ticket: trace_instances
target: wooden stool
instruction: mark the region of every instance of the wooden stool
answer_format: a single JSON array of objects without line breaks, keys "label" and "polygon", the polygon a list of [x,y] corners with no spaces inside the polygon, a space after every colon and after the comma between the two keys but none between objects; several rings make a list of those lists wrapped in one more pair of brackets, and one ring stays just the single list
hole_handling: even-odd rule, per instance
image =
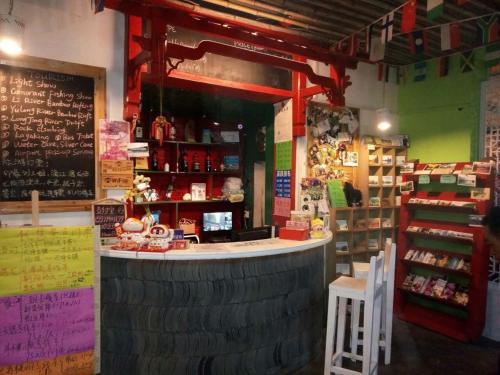
[{"label": "wooden stool", "polygon": [[[391,358],[392,335],[393,313],[394,286],[395,272],[396,248],[396,244],[388,239],[385,246],[384,263],[383,292],[381,325],[379,345],[384,349],[384,362],[386,365],[390,364]],[[359,332],[363,332],[363,327],[359,327],[360,301],[353,301],[351,319],[351,349],[353,354],[357,354],[357,346],[361,343],[358,337]],[[368,275],[369,263],[357,262],[353,262],[353,274],[356,279],[366,279]]]},{"label": "wooden stool", "polygon": [[[350,277],[342,276],[329,285],[329,299],[326,341],[324,375],[328,375],[332,373],[351,375],[355,374],[370,375],[377,372],[378,362],[378,352],[379,348],[378,341],[380,330],[381,306],[382,302],[384,253],[380,252],[377,257],[371,256],[369,272],[367,279],[357,279]],[[345,324],[348,298],[354,301],[364,301],[365,305],[364,323],[365,331],[363,338],[363,356],[344,351]],[[342,367],[342,357],[350,358],[362,361],[362,372],[353,371]],[[337,297],[339,301],[338,322],[337,324]],[[335,352],[333,345],[336,336]]]}]

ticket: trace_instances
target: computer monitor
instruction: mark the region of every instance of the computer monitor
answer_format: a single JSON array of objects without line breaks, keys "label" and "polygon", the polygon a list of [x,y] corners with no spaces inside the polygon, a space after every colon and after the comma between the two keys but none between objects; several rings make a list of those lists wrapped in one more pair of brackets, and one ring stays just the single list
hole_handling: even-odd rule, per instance
[{"label": "computer monitor", "polygon": [[203,213],[203,232],[215,232],[232,231],[232,212],[209,212],[207,213]]}]

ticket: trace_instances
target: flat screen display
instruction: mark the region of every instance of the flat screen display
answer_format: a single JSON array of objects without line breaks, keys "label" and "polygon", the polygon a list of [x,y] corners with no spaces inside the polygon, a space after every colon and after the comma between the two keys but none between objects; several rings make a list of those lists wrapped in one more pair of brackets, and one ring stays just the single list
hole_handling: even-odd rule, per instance
[{"label": "flat screen display", "polygon": [[209,213],[203,213],[203,231],[206,232],[223,231],[227,231],[232,230],[232,212],[213,212]]}]

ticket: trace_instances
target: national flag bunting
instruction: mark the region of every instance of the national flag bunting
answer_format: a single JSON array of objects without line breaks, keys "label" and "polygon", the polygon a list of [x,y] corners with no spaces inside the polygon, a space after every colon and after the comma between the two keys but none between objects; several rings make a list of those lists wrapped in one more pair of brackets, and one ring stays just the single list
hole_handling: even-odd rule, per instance
[{"label": "national flag bunting", "polygon": [[414,29],[416,22],[416,0],[411,0],[406,3],[403,7],[402,18],[401,31],[402,33],[406,33],[410,32]]},{"label": "national flag bunting", "polygon": [[491,74],[499,74],[500,72],[500,43],[496,43],[486,46],[485,63],[486,66]]},{"label": "national flag bunting", "polygon": [[371,41],[372,37],[373,25],[371,25],[367,27],[365,31],[365,53],[369,55],[370,55],[371,49]]},{"label": "national flag bunting", "polygon": [[381,40],[383,44],[384,44],[392,40],[393,31],[394,19],[394,12],[389,13],[383,17],[382,22]]},{"label": "national flag bunting", "polygon": [[439,58],[439,62],[438,69],[439,67],[438,75],[439,77],[443,77],[448,75],[449,69],[449,63],[450,59],[449,56],[444,56]]},{"label": "national flag bunting", "polygon": [[445,24],[441,26],[441,50],[444,51],[457,48],[460,46],[461,39],[460,36],[460,23],[452,23],[450,24]]},{"label": "national flag bunting", "polygon": [[443,14],[444,6],[444,0],[427,0],[427,19],[432,20],[436,19],[438,17]]},{"label": "national flag bunting", "polygon": [[349,38],[348,55],[354,57],[356,57],[358,52],[359,43],[358,38],[356,34],[352,34]]},{"label": "national flag bunting", "polygon": [[414,81],[417,82],[424,81],[426,78],[426,67],[427,65],[425,61],[421,61],[423,62],[419,62],[414,65],[414,72],[415,70],[414,77]]},{"label": "national flag bunting", "polygon": [[424,54],[427,50],[427,41],[426,34],[424,30],[416,30],[408,35],[408,37],[410,52],[415,55],[419,55]]},{"label": "national flag bunting", "polygon": [[478,31],[479,29],[480,41],[483,45],[489,43],[496,41],[498,38],[498,33],[499,29],[498,24],[498,16],[495,14],[491,15],[491,16],[478,19],[477,23]]},{"label": "national flag bunting", "polygon": [[371,40],[370,47],[370,55],[369,60],[375,62],[379,61],[384,59],[385,53],[385,46],[386,45],[381,42],[381,38],[375,37],[374,36]]},{"label": "national flag bunting", "polygon": [[382,63],[377,63],[377,79],[378,81],[382,81],[384,76],[384,64]]},{"label": "national flag bunting", "polygon": [[471,51],[467,51],[462,53],[460,57],[460,69],[462,73],[464,73],[471,72],[474,68],[474,52],[473,50]]}]

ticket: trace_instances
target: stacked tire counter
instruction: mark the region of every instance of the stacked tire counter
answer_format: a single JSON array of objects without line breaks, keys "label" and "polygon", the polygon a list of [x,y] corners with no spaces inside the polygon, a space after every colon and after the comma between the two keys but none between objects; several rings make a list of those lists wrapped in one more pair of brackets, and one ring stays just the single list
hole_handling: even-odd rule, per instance
[{"label": "stacked tire counter", "polygon": [[101,325],[102,375],[121,374],[169,374],[283,374],[292,373],[306,365],[321,352],[323,320],[324,270],[323,247],[316,247],[302,252],[257,257],[216,260],[145,260],[101,257]]}]

